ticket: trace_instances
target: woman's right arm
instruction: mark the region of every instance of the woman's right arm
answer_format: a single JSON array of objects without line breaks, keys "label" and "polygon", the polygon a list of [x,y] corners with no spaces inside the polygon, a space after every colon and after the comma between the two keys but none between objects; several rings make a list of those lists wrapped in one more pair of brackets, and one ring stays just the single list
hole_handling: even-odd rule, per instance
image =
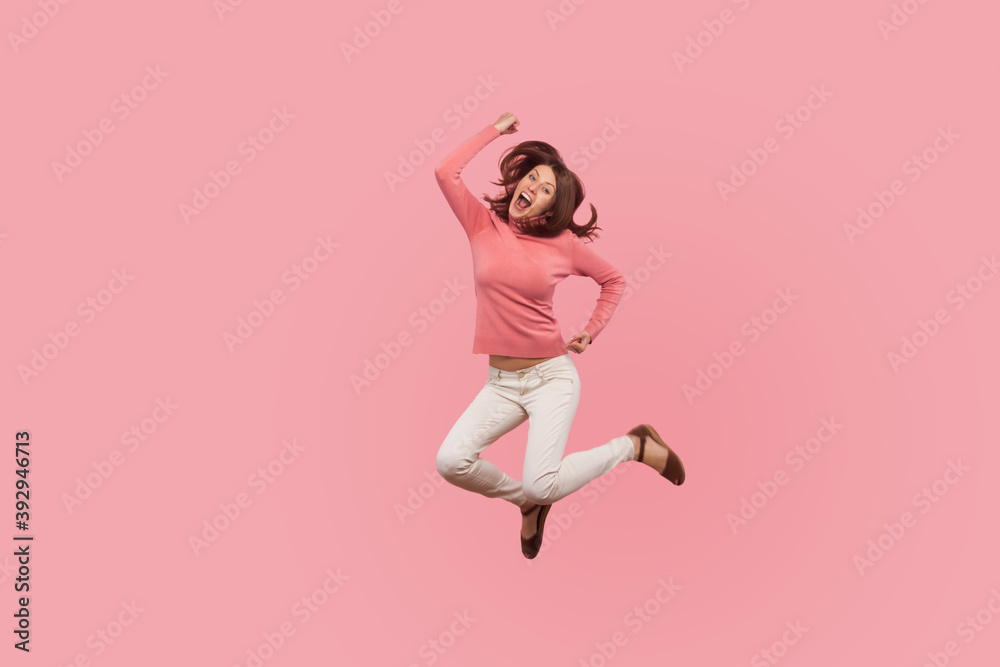
[{"label": "woman's right arm", "polygon": [[466,141],[440,162],[435,169],[435,177],[445,197],[469,238],[482,231],[490,224],[489,215],[485,207],[469,190],[461,178],[461,171],[476,154],[489,143],[502,134],[495,124],[490,124]]}]

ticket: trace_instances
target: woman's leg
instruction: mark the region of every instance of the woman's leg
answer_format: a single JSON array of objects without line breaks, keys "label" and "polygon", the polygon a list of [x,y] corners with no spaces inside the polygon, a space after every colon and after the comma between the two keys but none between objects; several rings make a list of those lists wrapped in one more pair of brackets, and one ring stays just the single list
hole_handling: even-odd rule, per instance
[{"label": "woman's leg", "polygon": [[437,470],[444,479],[458,487],[490,497],[498,497],[520,506],[526,503],[521,482],[510,477],[490,462],[480,457],[481,452],[500,437],[524,422],[528,416],[524,409],[490,379],[456,422],[440,447],[436,459]]},{"label": "woman's leg", "polygon": [[635,460],[635,449],[632,439],[625,435],[617,437],[602,445],[563,457],[570,429],[580,399],[580,378],[572,361],[567,355],[539,365],[538,374],[527,385],[522,401],[529,417],[529,428],[522,482],[524,493],[529,502],[544,505],[551,504],[577,490],[622,462]]}]

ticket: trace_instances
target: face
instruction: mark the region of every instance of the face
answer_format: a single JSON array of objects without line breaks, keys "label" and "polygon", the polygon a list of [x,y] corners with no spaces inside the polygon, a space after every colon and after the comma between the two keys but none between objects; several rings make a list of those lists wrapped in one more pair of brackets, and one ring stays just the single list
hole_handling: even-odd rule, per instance
[{"label": "face", "polygon": [[515,188],[513,198],[509,206],[508,215],[510,219],[521,221],[540,216],[550,210],[555,200],[556,190],[555,183],[556,179],[553,170],[545,165],[539,165],[526,174],[519,182]]}]

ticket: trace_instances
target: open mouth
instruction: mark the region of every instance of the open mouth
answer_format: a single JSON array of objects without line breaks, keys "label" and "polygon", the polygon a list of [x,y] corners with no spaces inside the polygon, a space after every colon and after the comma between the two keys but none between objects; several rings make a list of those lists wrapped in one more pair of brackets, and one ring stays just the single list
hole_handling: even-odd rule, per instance
[{"label": "open mouth", "polygon": [[515,206],[520,210],[525,210],[530,207],[531,203],[527,196],[523,192],[515,202]]}]

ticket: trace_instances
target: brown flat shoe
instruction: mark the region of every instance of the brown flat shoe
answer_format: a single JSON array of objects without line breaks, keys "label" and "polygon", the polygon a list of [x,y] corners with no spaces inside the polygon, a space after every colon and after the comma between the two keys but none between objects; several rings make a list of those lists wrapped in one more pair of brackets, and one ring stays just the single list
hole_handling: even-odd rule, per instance
[{"label": "brown flat shoe", "polygon": [[640,439],[638,461],[643,462],[646,438],[649,437],[668,450],[668,455],[665,467],[660,474],[674,484],[679,486],[685,481],[685,469],[679,457],[660,437],[650,424],[642,424],[630,430],[627,435],[637,435]]},{"label": "brown flat shoe", "polygon": [[[542,505],[536,520],[536,533],[530,538],[525,538],[521,535],[521,542],[522,552],[525,557],[532,560],[539,553],[542,543],[542,536],[546,517],[551,507],[551,505]],[[529,510],[521,510],[522,515],[526,515],[535,510],[538,506],[537,505]]]}]

